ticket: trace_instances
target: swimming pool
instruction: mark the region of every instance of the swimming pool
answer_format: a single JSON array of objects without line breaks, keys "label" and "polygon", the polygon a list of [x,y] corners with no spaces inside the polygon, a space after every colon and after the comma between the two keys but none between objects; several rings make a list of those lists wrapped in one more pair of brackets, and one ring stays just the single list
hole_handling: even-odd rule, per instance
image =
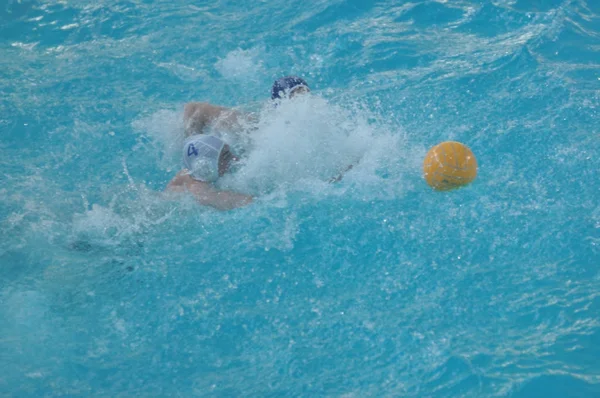
[{"label": "swimming pool", "polygon": [[[311,1],[214,2],[9,0],[1,5],[0,192],[0,390],[4,396],[337,396],[350,397],[409,396],[470,397],[493,396],[600,396],[600,208],[599,204],[600,6],[593,0]],[[258,195],[253,206],[224,213],[200,207],[190,199],[167,199],[160,193],[181,165],[181,106],[194,99],[261,112],[264,122],[249,140],[245,167],[224,183]],[[430,147],[448,139],[470,145],[479,161],[479,176],[470,187],[446,193],[431,191],[421,177],[421,161]],[[267,102],[272,81],[287,73],[305,76],[315,95],[294,108],[273,109]],[[362,159],[338,184],[327,184],[323,178],[346,161]]]}]

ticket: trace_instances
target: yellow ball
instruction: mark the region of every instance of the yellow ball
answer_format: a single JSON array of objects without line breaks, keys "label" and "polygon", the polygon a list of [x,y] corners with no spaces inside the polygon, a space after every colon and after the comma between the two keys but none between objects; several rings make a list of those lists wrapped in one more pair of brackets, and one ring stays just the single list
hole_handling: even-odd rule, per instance
[{"label": "yellow ball", "polygon": [[461,143],[452,141],[447,141],[439,144],[430,149],[425,157],[423,165],[424,178],[429,185],[434,189],[443,191],[457,188],[468,184],[474,180],[477,174],[477,161],[472,151],[465,145]]}]

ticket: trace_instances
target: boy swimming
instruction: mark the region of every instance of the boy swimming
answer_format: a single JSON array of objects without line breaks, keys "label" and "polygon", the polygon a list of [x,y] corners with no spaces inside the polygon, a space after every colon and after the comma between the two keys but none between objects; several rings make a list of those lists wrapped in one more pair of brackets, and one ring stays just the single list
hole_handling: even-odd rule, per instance
[{"label": "boy swimming", "polygon": [[[232,165],[240,159],[231,152],[229,145],[220,138],[205,134],[208,127],[218,130],[227,129],[241,129],[244,123],[256,121],[254,115],[240,112],[236,110],[207,103],[192,102],[185,105],[184,112],[185,134],[187,138],[184,144],[183,153],[185,168],[176,175],[168,184],[167,190],[174,192],[190,192],[200,204],[210,206],[220,210],[227,210],[232,209],[250,204],[254,200],[252,196],[230,191],[219,190],[214,184],[219,178],[229,171]],[[295,76],[286,76],[274,82],[271,92],[271,99],[276,103],[310,91],[305,79]]]},{"label": "boy swimming", "polygon": [[[184,163],[186,168],[178,173],[167,186],[168,190],[176,192],[190,192],[200,204],[209,206],[222,210],[227,210],[248,205],[253,201],[253,196],[230,191],[219,190],[214,184],[219,178],[229,171],[232,165],[239,161],[238,157],[232,153],[228,144],[220,138],[212,135],[205,135],[209,128],[217,131],[230,130],[242,130],[245,123],[257,121],[253,114],[244,113],[233,109],[217,106],[207,103],[194,102],[186,104],[184,111],[185,132],[187,139],[184,144],[183,153]],[[286,76],[275,81],[271,90],[271,99],[276,106],[282,101],[311,92],[305,80],[296,76]],[[329,179],[330,183],[339,182],[345,173],[351,169],[352,164],[338,175]]]}]

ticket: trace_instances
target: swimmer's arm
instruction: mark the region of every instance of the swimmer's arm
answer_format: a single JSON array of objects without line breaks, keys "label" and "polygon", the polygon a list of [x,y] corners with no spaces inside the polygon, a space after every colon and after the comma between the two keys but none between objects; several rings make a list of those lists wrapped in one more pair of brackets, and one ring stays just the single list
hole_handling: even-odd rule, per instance
[{"label": "swimmer's arm", "polygon": [[211,184],[192,179],[185,171],[182,171],[170,181],[166,189],[173,192],[190,192],[200,204],[213,207],[220,210],[230,210],[236,208],[245,206],[251,203],[253,199],[252,196],[242,194],[230,191],[222,191],[215,189]]},{"label": "swimmer's arm", "polygon": [[186,136],[205,133],[205,129],[212,124],[217,129],[235,129],[242,128],[244,124],[256,121],[256,117],[252,114],[239,111],[229,108],[213,105],[208,103],[194,102],[190,102],[185,105],[184,110],[184,120]]}]

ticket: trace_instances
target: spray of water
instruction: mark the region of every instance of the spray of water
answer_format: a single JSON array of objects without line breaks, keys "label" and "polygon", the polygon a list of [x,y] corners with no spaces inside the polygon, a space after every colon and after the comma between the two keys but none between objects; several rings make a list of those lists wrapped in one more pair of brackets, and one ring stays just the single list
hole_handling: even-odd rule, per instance
[{"label": "spray of water", "polygon": [[[315,195],[347,192],[344,188],[353,187],[353,191],[365,196],[379,195],[396,196],[404,189],[407,172],[411,175],[418,175],[418,165],[425,148],[410,148],[402,129],[367,107],[357,103],[334,104],[319,95],[312,94],[292,98],[275,105],[270,102],[266,103],[256,112],[257,120],[236,130],[209,131],[208,133],[221,136],[241,158],[234,172],[223,177],[218,183],[220,188],[254,194],[277,206],[275,198],[291,191],[305,191]],[[181,112],[163,110],[135,122],[133,127],[150,138],[151,144],[144,144],[152,153],[146,157],[162,170],[176,172],[181,166],[181,150],[183,139]],[[332,184],[333,179],[340,183]]]},{"label": "spray of water", "polygon": [[317,95],[306,95],[297,97],[274,106],[270,103],[263,107],[255,130],[250,132],[249,146],[245,152],[238,172],[225,177],[221,183],[225,187],[255,194],[262,195],[278,190],[315,189],[320,192],[328,189],[330,180],[340,177],[367,180],[381,177],[397,166],[397,160],[403,151],[403,136],[398,129],[393,129],[383,124],[370,122],[370,112],[355,105],[347,107],[332,104]]}]

